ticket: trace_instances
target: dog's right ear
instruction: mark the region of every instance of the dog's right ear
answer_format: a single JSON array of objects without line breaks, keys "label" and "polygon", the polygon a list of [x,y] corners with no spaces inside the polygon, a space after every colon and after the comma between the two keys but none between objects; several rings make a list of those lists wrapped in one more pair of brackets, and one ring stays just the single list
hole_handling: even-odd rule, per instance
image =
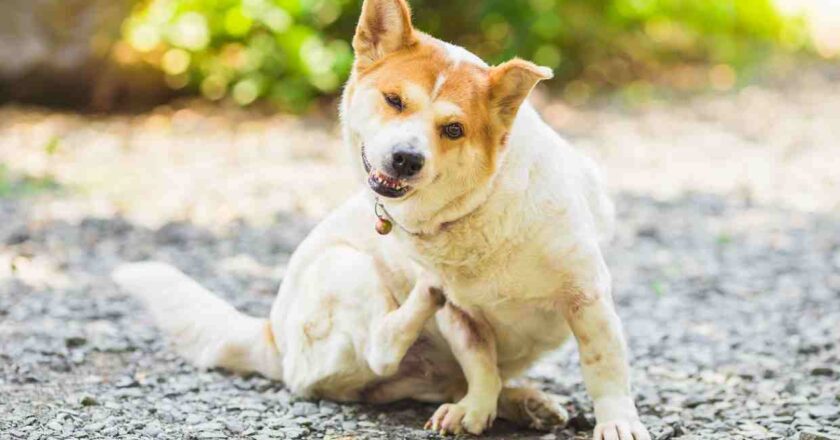
[{"label": "dog's right ear", "polygon": [[414,44],[417,40],[412,26],[410,8],[405,0],[364,0],[361,14],[352,43],[356,58],[355,65],[356,69],[363,69],[390,53]]},{"label": "dog's right ear", "polygon": [[536,84],[540,81],[553,78],[553,74],[550,68],[539,66],[519,58],[515,58],[490,69],[491,97],[492,110],[499,116],[503,125],[510,125],[517,114],[520,107]]}]

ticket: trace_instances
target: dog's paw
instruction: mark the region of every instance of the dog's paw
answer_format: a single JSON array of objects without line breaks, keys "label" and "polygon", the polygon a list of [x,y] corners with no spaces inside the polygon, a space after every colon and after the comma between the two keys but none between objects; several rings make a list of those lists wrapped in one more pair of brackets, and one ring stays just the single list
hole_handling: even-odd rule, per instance
[{"label": "dog's paw", "polygon": [[509,387],[503,389],[499,398],[499,417],[506,419],[520,426],[543,431],[550,431],[555,428],[565,426],[569,419],[568,413],[557,401],[556,397],[533,388],[527,387]]},{"label": "dog's paw", "polygon": [[529,427],[536,430],[549,431],[556,427],[560,427],[565,426],[569,419],[568,412],[549,396],[543,393],[536,393],[532,396],[528,396],[523,403],[524,408],[524,412],[528,420]]},{"label": "dog's paw", "polygon": [[471,405],[460,402],[456,404],[444,404],[439,407],[425,426],[425,429],[430,429],[438,432],[442,435],[467,433],[479,435],[491,426],[496,417],[495,408],[483,408],[478,405]]},{"label": "dog's paw", "polygon": [[594,431],[593,440],[651,440],[650,435],[639,419],[620,419],[597,423]]}]

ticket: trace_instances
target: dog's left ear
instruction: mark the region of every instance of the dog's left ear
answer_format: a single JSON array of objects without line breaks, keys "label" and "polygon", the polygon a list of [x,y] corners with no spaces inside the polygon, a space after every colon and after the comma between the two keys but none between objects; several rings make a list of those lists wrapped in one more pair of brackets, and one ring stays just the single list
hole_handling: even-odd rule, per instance
[{"label": "dog's left ear", "polygon": [[411,14],[409,6],[405,0],[364,0],[360,17],[352,44],[356,57],[356,68],[363,69],[388,54],[414,44],[416,39],[411,21]]},{"label": "dog's left ear", "polygon": [[516,58],[490,69],[490,96],[492,109],[499,117],[504,125],[511,124],[521,105],[530,93],[533,88],[539,81],[553,78],[552,70],[521,59]]}]

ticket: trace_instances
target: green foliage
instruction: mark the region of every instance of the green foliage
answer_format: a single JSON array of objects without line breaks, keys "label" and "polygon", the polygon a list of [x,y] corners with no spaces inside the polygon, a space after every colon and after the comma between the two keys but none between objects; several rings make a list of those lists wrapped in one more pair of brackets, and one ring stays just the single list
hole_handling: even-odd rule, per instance
[{"label": "green foliage", "polygon": [[59,189],[59,185],[50,177],[39,177],[23,176],[16,174],[11,171],[4,165],[0,163],[0,198],[21,198],[36,195],[43,192],[54,191]]},{"label": "green foliage", "polygon": [[293,110],[302,109],[315,95],[336,92],[348,73],[352,62],[352,50],[346,38],[332,38],[327,29],[338,18],[346,2],[341,0],[152,0],[137,11],[124,25],[125,38],[134,49],[146,55],[146,59],[158,65],[167,76],[167,82],[174,87],[194,87],[209,99],[220,99],[229,95],[239,104],[247,105],[262,97],[268,97]]},{"label": "green foliage", "polygon": [[[724,65],[718,72],[725,81],[731,79],[731,72],[756,62],[775,48],[797,49],[806,41],[801,23],[781,18],[770,0],[484,0],[412,0],[417,28],[464,46],[494,63],[519,55],[555,69],[559,77],[570,82],[566,91],[586,93],[589,87],[614,86],[652,79],[668,69],[691,64]],[[350,71],[352,60],[350,43],[362,0],[150,0],[124,24],[127,43],[164,71],[172,87],[193,87],[212,100],[230,96],[243,106],[265,96],[289,109],[300,110],[317,95],[335,93]]]}]

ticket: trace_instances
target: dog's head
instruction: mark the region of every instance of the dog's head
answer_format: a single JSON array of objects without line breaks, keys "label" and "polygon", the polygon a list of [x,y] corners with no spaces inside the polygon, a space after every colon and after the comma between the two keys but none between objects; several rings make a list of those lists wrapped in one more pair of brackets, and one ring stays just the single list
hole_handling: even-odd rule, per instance
[{"label": "dog's head", "polygon": [[492,68],[468,51],[433,38],[414,29],[406,0],[365,0],[353,43],[356,58],[351,79],[345,91],[342,112],[346,132],[372,191],[392,205],[434,199],[444,204],[490,182],[497,170],[506,146],[507,136],[519,108],[537,82],[552,77],[551,70],[517,58]]}]

